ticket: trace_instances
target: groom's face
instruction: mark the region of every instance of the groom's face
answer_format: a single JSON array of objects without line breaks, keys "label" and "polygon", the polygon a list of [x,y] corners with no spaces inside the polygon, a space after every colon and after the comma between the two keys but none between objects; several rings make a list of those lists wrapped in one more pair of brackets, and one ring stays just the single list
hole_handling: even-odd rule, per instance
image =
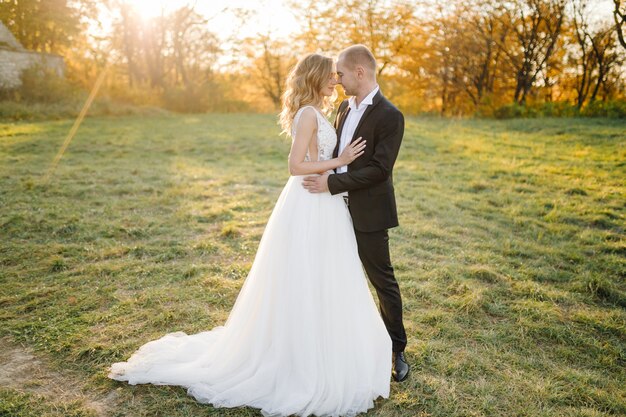
[{"label": "groom's face", "polygon": [[345,61],[340,57],[337,62],[336,66],[337,72],[338,83],[342,85],[346,95],[356,95],[358,88],[358,83],[357,73],[355,69],[351,69],[347,66]]}]

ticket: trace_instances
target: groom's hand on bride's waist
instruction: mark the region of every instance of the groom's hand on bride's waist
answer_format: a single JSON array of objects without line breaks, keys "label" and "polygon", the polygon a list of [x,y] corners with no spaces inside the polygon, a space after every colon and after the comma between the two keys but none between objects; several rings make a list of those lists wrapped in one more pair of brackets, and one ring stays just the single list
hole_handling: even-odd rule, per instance
[{"label": "groom's hand on bride's waist", "polygon": [[321,193],[329,191],[328,186],[328,180],[329,172],[319,176],[308,176],[304,178],[302,184],[305,189],[312,193]]}]

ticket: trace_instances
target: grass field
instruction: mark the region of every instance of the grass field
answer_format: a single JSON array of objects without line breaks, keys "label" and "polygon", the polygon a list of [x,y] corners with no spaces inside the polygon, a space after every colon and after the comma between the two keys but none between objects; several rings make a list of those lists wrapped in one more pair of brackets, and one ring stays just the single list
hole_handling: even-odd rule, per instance
[{"label": "grass field", "polygon": [[[0,416],[258,416],[256,409],[217,409],[196,403],[182,388],[118,383],[105,378],[107,365],[127,358],[139,345],[172,331],[192,333],[223,324],[249,269],[272,206],[289,175],[285,164],[290,142],[279,136],[274,117],[261,115],[162,116],[87,119],[47,185],[41,181],[73,121],[0,124]],[[368,416],[626,416],[626,121],[597,119],[469,120],[409,119],[394,177],[401,226],[391,231],[392,256],[404,299],[405,322],[409,336],[407,356],[414,369],[408,382],[392,385],[390,400],[380,400]]]}]

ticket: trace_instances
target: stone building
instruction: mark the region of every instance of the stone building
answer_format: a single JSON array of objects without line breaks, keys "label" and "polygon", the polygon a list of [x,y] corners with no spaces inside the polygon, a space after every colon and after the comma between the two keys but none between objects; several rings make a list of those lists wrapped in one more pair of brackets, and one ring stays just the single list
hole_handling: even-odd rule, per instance
[{"label": "stone building", "polygon": [[7,27],[0,21],[0,89],[12,89],[20,86],[21,82],[20,78],[22,71],[34,65],[38,64],[53,69],[59,76],[63,76],[65,67],[63,57],[55,54],[41,53],[26,50],[13,35]]}]

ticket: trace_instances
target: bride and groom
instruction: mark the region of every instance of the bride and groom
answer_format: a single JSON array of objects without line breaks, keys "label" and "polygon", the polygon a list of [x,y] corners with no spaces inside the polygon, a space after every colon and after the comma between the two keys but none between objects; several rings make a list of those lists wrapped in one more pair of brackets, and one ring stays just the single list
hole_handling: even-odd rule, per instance
[{"label": "bride and groom", "polygon": [[[180,385],[200,402],[220,407],[248,406],[261,409],[263,416],[311,415],[326,416],[355,415],[372,408],[377,397],[389,398],[390,373],[397,382],[406,379],[409,369],[403,354],[407,341],[402,319],[401,296],[390,259],[387,229],[398,225],[392,178],[392,169],[400,147],[404,128],[404,117],[381,93],[376,82],[376,60],[364,45],[354,45],[340,52],[336,66],[331,58],[312,53],[299,61],[288,77],[280,119],[281,127],[293,137],[289,160],[290,176],[277,201],[263,234],[252,266],[225,324],[197,334],[171,333],[140,347],[127,361],[112,364],[109,378],[134,384]],[[339,82],[350,97],[340,105],[334,126],[324,117]],[[363,270],[376,290],[380,306],[379,314]]]}]

